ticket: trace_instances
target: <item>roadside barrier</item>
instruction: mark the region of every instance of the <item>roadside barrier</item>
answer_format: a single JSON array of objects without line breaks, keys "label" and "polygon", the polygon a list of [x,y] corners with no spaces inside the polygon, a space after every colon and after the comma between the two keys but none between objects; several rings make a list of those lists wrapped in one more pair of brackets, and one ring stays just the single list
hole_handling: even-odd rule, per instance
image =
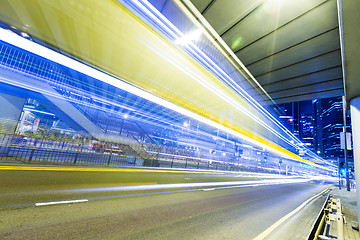
[{"label": "roadside barrier", "polygon": [[323,206],[323,207],[316,220],[313,226],[312,230],[309,234],[307,238],[308,240],[329,239],[336,238],[339,240],[344,240],[344,217],[342,213],[342,204],[340,199],[334,198],[329,195]]}]

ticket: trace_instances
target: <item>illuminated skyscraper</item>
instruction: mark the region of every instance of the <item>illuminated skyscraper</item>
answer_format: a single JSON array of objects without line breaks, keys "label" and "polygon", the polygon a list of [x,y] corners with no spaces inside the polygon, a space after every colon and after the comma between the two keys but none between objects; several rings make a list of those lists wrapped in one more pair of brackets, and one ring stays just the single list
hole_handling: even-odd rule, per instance
[{"label": "illuminated skyscraper", "polygon": [[[342,97],[333,97],[335,98],[323,99],[319,100],[321,108],[318,114],[320,113],[321,124],[319,129],[319,132],[321,128],[321,134],[318,135],[321,136],[322,134],[322,148],[323,158],[334,159],[334,160],[338,158],[342,161],[344,158],[344,152],[340,146],[340,134],[343,130],[343,114]],[[347,131],[351,132],[350,118],[351,117],[347,116]],[[348,155],[349,159],[352,159],[352,151],[348,151]]]},{"label": "illuminated skyscraper", "polygon": [[300,121],[300,126],[301,130],[300,133],[301,133],[300,137],[306,146],[312,151],[314,151],[314,117],[312,113],[305,113],[307,114],[302,114],[299,123]]},{"label": "illuminated skyscraper", "polygon": [[[340,134],[343,130],[343,114],[342,97],[333,97],[335,98],[320,99],[316,99],[311,102],[302,102],[288,103],[280,105],[280,110],[283,114],[280,118],[284,125],[287,125],[290,130],[303,141],[306,146],[320,156],[336,162],[338,158],[342,161],[344,161],[344,152],[340,146]],[[351,132],[350,116],[347,116],[347,131]],[[352,151],[348,151],[348,156],[351,162],[352,161],[353,155]]]}]

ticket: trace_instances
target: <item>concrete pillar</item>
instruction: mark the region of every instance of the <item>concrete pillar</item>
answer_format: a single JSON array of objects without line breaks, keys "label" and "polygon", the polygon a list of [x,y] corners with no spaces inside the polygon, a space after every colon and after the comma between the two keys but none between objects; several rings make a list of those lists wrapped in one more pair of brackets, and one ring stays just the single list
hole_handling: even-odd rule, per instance
[{"label": "concrete pillar", "polygon": [[355,172],[356,188],[357,203],[358,221],[360,224],[360,97],[359,97],[352,99],[350,102],[351,120],[352,126],[353,146],[354,162]]}]

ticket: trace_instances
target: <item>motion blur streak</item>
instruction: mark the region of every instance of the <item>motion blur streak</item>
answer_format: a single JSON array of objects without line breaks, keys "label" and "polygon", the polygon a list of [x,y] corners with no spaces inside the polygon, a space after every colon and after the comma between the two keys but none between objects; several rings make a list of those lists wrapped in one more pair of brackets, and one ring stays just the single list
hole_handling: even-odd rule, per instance
[{"label": "motion blur streak", "polygon": [[281,180],[271,180],[249,181],[237,181],[215,182],[189,183],[185,183],[163,184],[141,185],[135,186],[115,186],[109,187],[87,188],[81,188],[77,189],[63,190],[66,192],[88,192],[111,191],[125,191],[148,190],[164,189],[177,188],[184,188],[207,187],[221,186],[240,185],[252,186],[269,185],[282,184],[297,183],[302,183],[311,181],[311,179],[285,179]]},{"label": "motion blur streak", "polygon": [[150,169],[128,168],[83,168],[61,167],[40,167],[18,166],[0,166],[0,170],[16,170],[37,171],[69,171],[90,172],[145,172],[143,173],[148,172],[171,173],[179,173],[183,174],[190,173],[197,173],[218,174],[225,174],[221,172],[209,171],[189,171],[177,170],[155,169]]},{"label": "motion blur streak", "polygon": [[148,100],[197,120],[206,124],[222,130],[253,144],[259,146],[283,156],[289,157],[295,160],[304,162],[308,164],[321,168],[328,169],[315,164],[310,161],[302,159],[295,154],[274,144],[269,143],[265,140],[253,134],[256,137],[247,136],[211,120],[165,100],[149,93],[117,79],[79,62],[40,45],[21,37],[10,31],[0,28],[0,40],[1,40],[18,47],[48,59],[67,67],[75,70],[87,75],[91,76],[104,82],[144,98]]},{"label": "motion blur streak", "polygon": [[[147,100],[230,134],[253,145],[283,157],[310,165],[321,169],[330,170],[326,167],[315,164],[322,160],[312,157],[308,160],[304,159],[296,154],[297,147],[302,148],[291,136],[283,135],[283,131],[289,132],[272,117],[256,102],[238,86],[231,77],[196,45],[192,43],[182,48],[174,45],[176,39],[186,37],[175,25],[146,1],[112,1],[99,3],[93,0],[86,4],[89,11],[83,12],[81,17],[77,15],[65,14],[67,6],[69,11],[78,12],[85,6],[81,3],[77,4],[73,1],[39,1],[39,5],[47,6],[55,15],[34,14],[28,2],[20,0],[10,6],[14,9],[23,9],[29,14],[17,13],[23,15],[27,15],[26,19],[19,19],[19,22],[12,21],[6,10],[0,10],[0,18],[11,26],[18,26],[34,17],[38,22],[51,21],[56,22],[61,19],[59,23],[68,29],[67,23],[75,24],[78,28],[92,36],[92,41],[88,42],[84,37],[73,38],[68,31],[58,32],[64,38],[56,38],[52,31],[53,24],[48,28],[41,25],[34,29],[23,29],[27,35],[37,38],[49,37],[44,41],[56,48],[88,63],[87,65],[59,53],[20,36],[10,30],[0,29],[0,40],[64,66]],[[94,18],[94,14],[101,11],[112,17],[112,21],[106,18]],[[105,55],[102,51],[107,48],[112,41],[119,43],[112,47],[110,55]],[[116,31],[107,32],[106,29],[118,29],[119,25],[126,34]],[[151,22],[165,30],[156,32],[156,26],[152,26],[146,22]],[[161,49],[162,56],[153,55],[154,50]],[[123,3],[137,7],[141,13],[137,14],[135,10]],[[189,91],[188,86],[197,87],[198,91]],[[124,67],[123,61],[129,62],[129,67]],[[97,46],[100,41],[104,48]],[[207,63],[206,69],[201,65]],[[152,18],[145,22],[144,18]],[[164,36],[170,34],[171,38]],[[102,71],[95,69],[99,67]]]}]

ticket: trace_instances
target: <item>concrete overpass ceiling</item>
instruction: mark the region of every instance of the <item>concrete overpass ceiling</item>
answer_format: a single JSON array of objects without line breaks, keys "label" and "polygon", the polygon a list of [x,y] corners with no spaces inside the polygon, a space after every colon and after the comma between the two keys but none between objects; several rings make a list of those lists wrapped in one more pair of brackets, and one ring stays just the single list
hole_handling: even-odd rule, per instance
[{"label": "concrete overpass ceiling", "polygon": [[343,87],[341,61],[341,54],[336,0],[296,0],[292,1],[276,0],[263,0],[259,1],[247,0],[240,1],[232,0],[191,0],[194,5],[236,55],[245,65],[260,84],[277,103],[308,100],[317,98],[343,95]]}]

